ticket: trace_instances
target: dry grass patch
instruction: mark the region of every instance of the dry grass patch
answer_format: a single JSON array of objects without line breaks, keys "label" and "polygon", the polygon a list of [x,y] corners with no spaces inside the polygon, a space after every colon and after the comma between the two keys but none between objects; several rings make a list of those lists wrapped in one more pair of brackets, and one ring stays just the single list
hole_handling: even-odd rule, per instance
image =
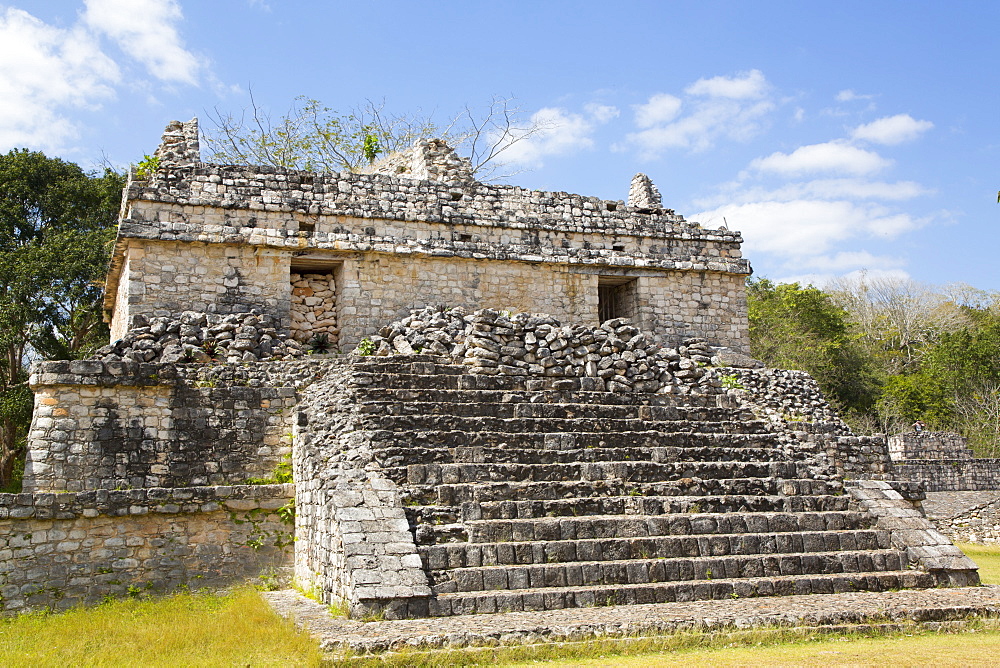
[{"label": "dry grass patch", "polygon": [[57,614],[31,614],[0,621],[0,665],[9,667],[38,666],[319,666],[322,656],[316,641],[276,615],[256,591],[246,588],[227,595],[181,594],[145,600],[123,600],[110,602],[93,608],[80,608]]}]

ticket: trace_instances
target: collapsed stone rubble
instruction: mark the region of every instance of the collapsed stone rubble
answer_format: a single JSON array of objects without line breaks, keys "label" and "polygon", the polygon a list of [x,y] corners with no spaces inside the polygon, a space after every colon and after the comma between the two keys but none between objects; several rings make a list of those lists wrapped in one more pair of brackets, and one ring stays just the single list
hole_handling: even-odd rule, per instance
[{"label": "collapsed stone rubble", "polygon": [[255,310],[250,312],[224,315],[184,311],[178,317],[134,316],[132,328],[120,339],[97,350],[94,357],[106,362],[173,363],[224,361],[229,363],[248,362],[286,357],[299,357],[304,353],[303,346],[296,340],[279,331],[271,317]]},{"label": "collapsed stone rubble", "polygon": [[555,378],[599,378],[601,388],[611,392],[691,393],[716,391],[724,385],[722,379],[708,368],[714,364],[743,364],[758,368],[761,363],[725,348],[715,348],[700,338],[688,338],[677,348],[664,347],[623,318],[609,320],[596,327],[584,325],[562,325],[559,320],[545,314],[509,313],[486,308],[468,314],[464,309],[438,307],[412,311],[409,316],[381,329],[378,334],[361,343],[355,352],[380,356],[421,353],[443,355],[461,359],[470,373],[482,375],[528,375]]}]

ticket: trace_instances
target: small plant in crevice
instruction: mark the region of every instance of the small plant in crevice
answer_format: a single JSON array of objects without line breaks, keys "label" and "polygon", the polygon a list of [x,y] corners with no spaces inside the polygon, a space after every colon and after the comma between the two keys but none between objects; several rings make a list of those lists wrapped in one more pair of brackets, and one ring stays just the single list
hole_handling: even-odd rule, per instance
[{"label": "small plant in crevice", "polygon": [[143,180],[147,179],[158,171],[161,166],[159,156],[144,155],[143,159],[136,165],[136,178]]},{"label": "small plant in crevice", "polygon": [[210,357],[214,361],[216,361],[219,353],[219,347],[215,341],[208,340],[204,342],[201,347],[204,353]]},{"label": "small plant in crevice", "polygon": [[360,617],[360,621],[365,623],[386,621],[386,613],[384,609],[379,609],[377,610],[371,610]]},{"label": "small plant in crevice", "polygon": [[329,614],[334,617],[348,619],[350,615],[350,607],[348,602],[342,598],[338,598],[332,603],[326,606]]},{"label": "small plant in crevice", "polygon": [[311,353],[318,354],[325,354],[330,352],[331,344],[328,333],[317,333],[310,338],[307,344]]},{"label": "small plant in crevice", "polygon": [[724,389],[746,389],[737,376],[733,375],[720,375],[719,378]]},{"label": "small plant in crevice", "polygon": [[375,343],[371,339],[366,337],[360,341],[357,347],[357,353],[362,356],[372,356],[376,351]]}]

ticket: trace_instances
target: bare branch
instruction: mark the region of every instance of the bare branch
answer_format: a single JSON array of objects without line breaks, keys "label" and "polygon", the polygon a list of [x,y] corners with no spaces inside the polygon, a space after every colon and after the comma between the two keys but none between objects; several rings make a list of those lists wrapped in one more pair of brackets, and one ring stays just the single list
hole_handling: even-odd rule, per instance
[{"label": "bare branch", "polygon": [[506,166],[500,157],[504,152],[546,128],[533,121],[521,122],[521,110],[513,104],[513,98],[494,97],[481,116],[468,106],[443,127],[438,126],[431,116],[418,111],[412,114],[393,114],[385,111],[386,102],[369,100],[342,116],[317,100],[301,96],[296,98],[284,116],[274,119],[260,106],[250,88],[250,105],[237,115],[215,109],[205,114],[215,128],[203,129],[203,136],[212,160],[240,164],[261,164],[297,169],[334,171],[341,170],[356,171],[366,166],[365,141],[373,136],[382,154],[408,149],[421,139],[436,137],[444,140],[469,157],[473,172],[483,181],[510,177],[521,170],[500,170]]}]

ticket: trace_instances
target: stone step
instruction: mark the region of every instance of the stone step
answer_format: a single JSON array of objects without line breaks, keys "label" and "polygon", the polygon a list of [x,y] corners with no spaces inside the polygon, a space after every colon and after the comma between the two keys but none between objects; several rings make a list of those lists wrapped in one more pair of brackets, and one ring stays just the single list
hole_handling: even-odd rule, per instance
[{"label": "stone step", "polygon": [[842,483],[836,480],[753,478],[715,479],[706,480],[687,478],[687,479],[650,483],[634,483],[622,480],[515,482],[498,482],[484,481],[462,484],[408,484],[402,480],[408,502],[419,505],[458,505],[469,503],[619,496],[714,496],[737,495],[769,495],[808,496],[837,494],[842,492]]},{"label": "stone step", "polygon": [[528,448],[557,450],[637,447],[652,448],[656,447],[686,449],[692,448],[719,449],[728,446],[736,448],[748,446],[773,447],[779,443],[779,436],[771,432],[734,434],[717,431],[713,432],[692,431],[701,425],[683,425],[671,424],[671,428],[686,426],[688,431],[651,430],[612,432],[541,432],[512,434],[498,431],[424,430],[397,432],[385,430],[366,430],[363,435],[377,448],[426,448],[481,447],[491,449]]},{"label": "stone step", "polygon": [[551,517],[524,519],[471,520],[464,522],[471,543],[482,543],[569,540],[600,538],[636,538],[658,536],[686,536],[716,534],[743,534],[786,533],[808,531],[838,531],[870,528],[873,519],[868,514],[849,510],[805,513],[730,513],[726,514],[706,513],[671,514],[647,516],[639,515],[622,515]]},{"label": "stone step", "polygon": [[906,565],[905,552],[864,548],[860,550],[826,552],[757,554],[698,557],[657,558],[521,565],[515,566],[508,565],[459,568],[432,573],[432,593],[439,594],[562,587],[641,584],[698,580],[731,579],[782,576],[804,576],[843,573],[859,573],[902,570]]},{"label": "stone step", "polygon": [[358,406],[358,412],[377,415],[418,416],[439,416],[502,418],[552,418],[568,420],[582,418],[609,420],[640,420],[652,422],[673,422],[680,421],[703,422],[731,422],[753,420],[753,415],[746,411],[728,408],[710,407],[587,404],[583,403],[446,403],[413,401],[404,403],[387,401],[383,402],[368,402]]},{"label": "stone step", "polygon": [[473,390],[434,388],[399,388],[369,387],[358,398],[359,403],[394,402],[427,402],[451,404],[470,403],[495,404],[546,403],[573,403],[591,405],[637,406],[642,405],[672,407],[680,406],[695,407],[732,407],[736,403],[726,395],[686,395],[631,393],[624,394],[604,392],[543,390],[539,391]]},{"label": "stone step", "polygon": [[754,495],[750,496],[622,496],[560,499],[532,501],[507,501],[476,504],[475,511],[481,519],[519,519],[543,517],[559,517],[593,515],[656,515],[676,513],[788,512],[840,511],[849,510],[850,496],[800,496]]},{"label": "stone step", "polygon": [[770,534],[755,533],[678,536],[659,536],[636,538],[605,538],[520,542],[480,543],[456,543],[418,546],[418,551],[426,569],[430,571],[488,566],[572,563],[587,561],[621,560],[740,555],[766,555],[782,553],[833,552],[891,548],[888,532],[874,529],[854,529],[850,530],[790,532]]},{"label": "stone step", "polygon": [[886,591],[904,588],[931,587],[935,585],[934,577],[928,573],[911,570],[801,576],[780,576],[624,585],[527,589],[498,592],[465,592],[438,595],[429,601],[430,616],[443,616],[529,610],[548,610],[606,605],[623,605],[803,594],[836,593],[856,591]]},{"label": "stone step", "polygon": [[455,364],[452,358],[428,355],[409,355],[396,357],[361,357],[352,362],[353,369],[360,374],[376,374],[439,375],[460,375],[468,373],[468,368],[461,364]]},{"label": "stone step", "polygon": [[388,468],[412,465],[431,464],[443,465],[465,463],[521,464],[540,465],[579,463],[632,461],[648,461],[664,463],[738,461],[770,462],[777,461],[789,461],[790,456],[787,452],[773,448],[730,448],[726,447],[689,449],[673,448],[607,447],[564,450],[509,448],[486,448],[479,446],[448,448],[400,447],[382,448],[375,451],[376,460],[383,466]]},{"label": "stone step", "polygon": [[[843,511],[852,510],[850,496],[826,496],[713,496],[691,497],[650,497],[636,496],[575,498],[537,501],[506,501],[486,503],[471,503],[460,506],[425,505],[408,505],[405,510],[410,526],[431,525],[420,529],[424,535],[428,529],[434,538],[437,527],[473,520],[500,520],[619,515],[642,516],[701,513],[797,513]],[[448,530],[449,534],[461,535],[461,541],[469,538],[463,523],[459,531]]]},{"label": "stone step", "polygon": [[[364,372],[360,370],[352,375],[354,385],[394,389],[426,389],[527,391],[529,378],[522,376],[483,376],[467,374],[412,374],[385,372]],[[590,382],[577,382],[565,384],[566,390],[604,391],[603,383],[596,379],[572,379],[576,381],[582,380]],[[546,385],[540,382],[532,386],[542,390]]]},{"label": "stone step", "polygon": [[728,433],[745,434],[770,432],[770,425],[762,420],[720,421],[696,421],[678,420],[667,423],[638,419],[619,419],[580,417],[572,418],[520,418],[462,417],[450,415],[380,415],[375,423],[379,429],[401,432],[414,431],[496,431],[519,435],[523,433],[584,432],[616,433],[626,431],[651,431],[664,426],[667,430],[677,432]]},{"label": "stone step", "polygon": [[[375,387],[397,389],[536,391],[594,392],[607,393],[604,380],[592,377],[547,377],[512,375],[484,375],[465,373],[417,373],[369,372],[359,369],[352,374],[352,384],[358,388]],[[699,388],[694,395],[685,387],[682,392],[675,393],[684,400],[693,396],[713,398],[725,396],[725,391],[715,388]],[[626,393],[644,397],[653,396],[647,393]]]},{"label": "stone step", "polygon": [[799,478],[808,475],[807,464],[792,462],[695,461],[661,463],[646,461],[601,461],[597,462],[540,464],[516,463],[413,464],[405,467],[388,467],[383,470],[391,479],[400,479],[404,472],[408,484],[455,484],[491,481],[525,482],[530,481],[565,481],[578,480],[591,481],[621,479],[636,483],[649,483],[688,478],[699,478],[704,480],[738,478]]}]

